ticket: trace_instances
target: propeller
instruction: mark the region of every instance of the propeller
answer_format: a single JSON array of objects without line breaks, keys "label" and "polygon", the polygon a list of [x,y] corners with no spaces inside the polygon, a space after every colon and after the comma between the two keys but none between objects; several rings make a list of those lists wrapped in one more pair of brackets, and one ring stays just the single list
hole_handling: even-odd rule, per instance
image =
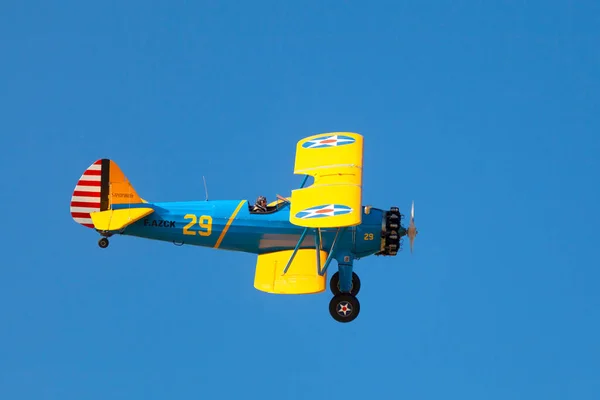
[{"label": "propeller", "polygon": [[410,246],[411,254],[413,253],[413,249],[414,241],[415,238],[418,233],[418,231],[415,225],[414,218],[414,200],[412,203],[411,213],[411,217],[409,226],[407,230],[407,235],[410,241]]}]

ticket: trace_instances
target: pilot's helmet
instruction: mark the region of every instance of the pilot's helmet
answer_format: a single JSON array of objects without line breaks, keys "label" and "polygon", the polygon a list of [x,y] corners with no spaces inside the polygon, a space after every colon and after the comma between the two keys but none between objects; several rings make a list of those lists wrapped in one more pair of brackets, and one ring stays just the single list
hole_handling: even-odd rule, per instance
[{"label": "pilot's helmet", "polygon": [[265,204],[267,200],[266,197],[263,196],[259,196],[256,202],[256,204],[262,204],[264,202]]}]

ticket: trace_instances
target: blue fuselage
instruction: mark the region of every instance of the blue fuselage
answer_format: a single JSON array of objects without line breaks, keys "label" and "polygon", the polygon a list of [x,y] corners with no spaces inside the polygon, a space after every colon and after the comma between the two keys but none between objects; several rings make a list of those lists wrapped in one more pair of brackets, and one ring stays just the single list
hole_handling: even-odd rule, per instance
[{"label": "blue fuselage", "polygon": [[[248,200],[214,200],[212,201],[168,202],[143,204],[156,210],[151,214],[126,228],[121,234],[176,243],[258,254],[276,251],[294,249],[305,228],[289,223],[289,204],[283,202],[277,211],[265,214],[251,213]],[[350,254],[357,259],[380,251],[383,211],[372,207],[369,213],[363,212],[361,225],[349,228],[339,237],[336,247],[336,254]],[[321,229],[321,244],[324,251],[330,250],[338,229],[334,228]],[[299,248],[315,248],[315,230],[311,228]]]}]

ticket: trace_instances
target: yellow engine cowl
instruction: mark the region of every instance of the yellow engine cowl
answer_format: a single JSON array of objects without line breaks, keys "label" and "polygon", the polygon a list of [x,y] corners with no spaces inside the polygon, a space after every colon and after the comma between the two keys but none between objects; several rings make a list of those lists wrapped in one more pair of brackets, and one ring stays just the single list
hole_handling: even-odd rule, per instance
[{"label": "yellow engine cowl", "polygon": [[[313,294],[323,292],[326,288],[326,273],[322,276],[318,274],[316,251],[315,249],[300,249],[296,254],[287,272],[283,276],[283,271],[294,250],[288,250],[258,255],[255,274],[254,287],[259,290],[270,293],[279,294]],[[324,264],[328,254],[324,251],[320,251],[320,269]]]}]

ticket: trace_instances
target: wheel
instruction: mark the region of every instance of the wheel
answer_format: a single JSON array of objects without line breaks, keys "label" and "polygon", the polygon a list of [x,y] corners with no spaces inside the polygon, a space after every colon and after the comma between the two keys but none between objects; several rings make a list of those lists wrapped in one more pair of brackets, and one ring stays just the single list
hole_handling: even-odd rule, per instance
[{"label": "wheel", "polygon": [[350,322],[354,320],[358,315],[360,311],[360,304],[357,298],[351,295],[347,294],[340,294],[333,297],[330,302],[329,306],[329,310],[331,315],[336,321],[344,323]]},{"label": "wheel", "polygon": [[104,248],[108,247],[109,243],[108,239],[104,237],[102,237],[98,242],[99,247]]},{"label": "wheel", "polygon": [[[343,294],[340,290],[339,283],[339,270],[332,275],[330,282],[330,291],[335,295]],[[352,272],[352,285],[350,293],[352,296],[356,296],[359,292],[361,287],[361,282],[358,276],[355,272]]]}]

